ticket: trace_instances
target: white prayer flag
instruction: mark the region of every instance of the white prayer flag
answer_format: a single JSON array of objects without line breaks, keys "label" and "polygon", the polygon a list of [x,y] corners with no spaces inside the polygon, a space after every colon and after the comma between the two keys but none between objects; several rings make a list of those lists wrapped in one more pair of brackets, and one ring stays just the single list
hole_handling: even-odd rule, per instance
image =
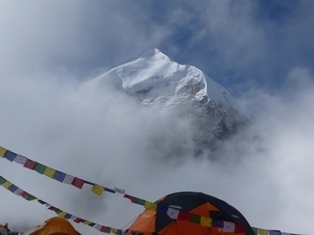
[{"label": "white prayer flag", "polygon": [[103,225],[97,224],[95,224],[94,227],[96,229],[100,231],[100,230],[102,226]]},{"label": "white prayer flag", "polygon": [[114,189],[117,193],[124,194],[125,194],[125,190],[123,189],[118,188],[114,187]]},{"label": "white prayer flag", "polygon": [[27,158],[23,156],[19,155],[17,155],[14,159],[14,161],[20,164],[24,165],[27,160]]},{"label": "white prayer flag", "polygon": [[172,208],[169,207],[167,211],[167,215],[172,219],[177,219],[178,218],[179,210]]},{"label": "white prayer flag", "polygon": [[77,220],[77,217],[73,215],[71,215],[70,219],[74,221],[76,218]]},{"label": "white prayer flag", "polygon": [[73,176],[69,175],[66,174],[64,179],[63,182],[63,183],[70,184],[73,182],[74,178]]},{"label": "white prayer flag", "polygon": [[223,230],[224,232],[228,232],[233,233],[235,230],[235,224],[233,223],[224,221],[223,224]]},{"label": "white prayer flag", "polygon": [[22,189],[19,188],[15,190],[14,193],[15,194],[19,196],[24,192]]}]

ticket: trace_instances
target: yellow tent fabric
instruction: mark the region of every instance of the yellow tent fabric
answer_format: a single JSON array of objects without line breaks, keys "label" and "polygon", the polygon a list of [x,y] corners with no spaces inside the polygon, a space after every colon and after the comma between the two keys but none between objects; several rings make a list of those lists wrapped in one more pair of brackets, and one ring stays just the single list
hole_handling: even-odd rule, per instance
[{"label": "yellow tent fabric", "polygon": [[44,224],[40,225],[33,229],[29,231],[23,233],[23,235],[81,235],[80,233],[76,231],[70,222],[63,218],[59,217],[53,217],[47,220],[46,220]]}]

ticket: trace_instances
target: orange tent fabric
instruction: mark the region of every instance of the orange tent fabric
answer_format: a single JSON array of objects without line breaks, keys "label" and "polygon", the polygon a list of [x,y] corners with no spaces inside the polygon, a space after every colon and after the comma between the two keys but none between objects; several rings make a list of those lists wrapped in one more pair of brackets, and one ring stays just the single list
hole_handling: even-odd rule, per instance
[{"label": "orange tent fabric", "polygon": [[22,234],[25,235],[81,235],[80,233],[76,231],[70,222],[63,218],[59,217],[54,217],[47,220],[46,220],[44,224],[40,225],[33,229]]},{"label": "orange tent fabric", "polygon": [[[158,206],[163,207],[179,209],[180,211],[205,217],[210,217],[217,220],[230,222],[250,229],[251,227],[242,214],[232,206],[221,200],[212,196],[203,193],[187,192],[176,193],[170,194],[158,200],[157,212],[149,210],[145,210],[134,222],[127,231],[126,235],[189,235],[193,234],[202,235],[230,235],[230,233],[224,232],[220,228],[214,227],[205,227],[187,220],[189,218],[183,218],[179,220],[171,219],[168,215],[158,211]],[[245,235],[247,231],[245,232],[237,232],[232,234]]]}]

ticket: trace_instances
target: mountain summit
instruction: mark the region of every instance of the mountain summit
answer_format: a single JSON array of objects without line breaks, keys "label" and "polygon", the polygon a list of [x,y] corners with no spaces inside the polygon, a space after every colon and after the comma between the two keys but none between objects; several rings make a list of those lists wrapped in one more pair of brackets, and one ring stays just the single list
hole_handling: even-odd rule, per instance
[{"label": "mountain summit", "polygon": [[166,109],[173,109],[180,110],[191,116],[193,120],[196,143],[198,149],[208,148],[213,149],[217,146],[216,142],[232,137],[240,127],[245,126],[247,120],[237,105],[234,99],[227,90],[206,75],[199,69],[190,65],[181,65],[176,62],[172,61],[164,54],[157,49],[153,49],[142,56],[135,60],[112,69],[104,74],[87,82],[83,87],[91,87],[99,89],[108,82],[116,88],[128,94],[138,100],[143,107],[147,107],[156,105],[160,105]]}]

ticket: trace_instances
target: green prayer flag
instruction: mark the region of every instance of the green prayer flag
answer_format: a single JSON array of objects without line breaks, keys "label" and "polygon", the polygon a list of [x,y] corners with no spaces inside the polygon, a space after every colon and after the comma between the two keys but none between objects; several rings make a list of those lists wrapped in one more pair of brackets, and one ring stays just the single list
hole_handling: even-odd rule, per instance
[{"label": "green prayer flag", "polygon": [[58,214],[62,212],[63,211],[57,208],[56,209],[55,207],[54,212]]},{"label": "green prayer flag", "polygon": [[1,175],[0,177],[0,184],[2,185],[8,180],[4,179]]},{"label": "green prayer flag", "polygon": [[247,226],[246,235],[258,235],[257,232],[257,228],[251,227],[252,228],[248,227]]},{"label": "green prayer flag", "polygon": [[136,204],[143,205],[144,206],[146,201],[142,199],[138,198],[136,198],[135,202]]},{"label": "green prayer flag", "polygon": [[201,217],[199,215],[191,214],[189,216],[189,221],[192,223],[199,224],[200,222]]},{"label": "green prayer flag", "polygon": [[41,174],[43,174],[45,171],[47,167],[46,166],[39,163],[36,163],[35,169],[34,170]]},{"label": "green prayer flag", "polygon": [[26,196],[28,197],[24,198],[29,201],[35,200],[37,198],[35,197],[34,196],[29,194],[29,195]]}]

